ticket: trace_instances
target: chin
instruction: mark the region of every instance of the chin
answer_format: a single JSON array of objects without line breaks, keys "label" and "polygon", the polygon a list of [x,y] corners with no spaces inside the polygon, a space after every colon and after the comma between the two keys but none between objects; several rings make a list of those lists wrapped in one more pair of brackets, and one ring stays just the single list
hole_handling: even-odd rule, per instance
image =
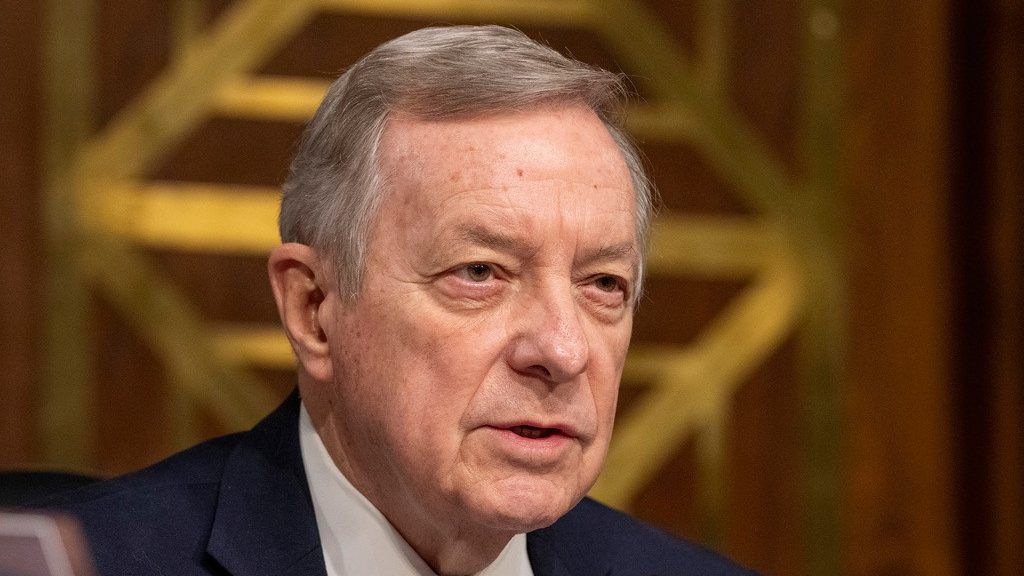
[{"label": "chin", "polygon": [[572,489],[544,480],[524,479],[502,481],[482,498],[481,506],[476,506],[482,520],[492,528],[513,533],[524,533],[549,526],[565,514],[582,499],[585,492]]}]

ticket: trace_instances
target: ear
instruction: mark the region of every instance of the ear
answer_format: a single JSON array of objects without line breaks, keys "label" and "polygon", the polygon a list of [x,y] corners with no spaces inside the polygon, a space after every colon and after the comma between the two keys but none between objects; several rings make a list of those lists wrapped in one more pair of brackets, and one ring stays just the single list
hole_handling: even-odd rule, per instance
[{"label": "ear", "polygon": [[279,246],[271,252],[268,263],[268,274],[281,321],[292,348],[305,372],[315,380],[323,382],[331,382],[333,373],[328,340],[321,324],[321,309],[328,291],[328,280],[318,255],[310,246],[294,243],[287,243]]}]

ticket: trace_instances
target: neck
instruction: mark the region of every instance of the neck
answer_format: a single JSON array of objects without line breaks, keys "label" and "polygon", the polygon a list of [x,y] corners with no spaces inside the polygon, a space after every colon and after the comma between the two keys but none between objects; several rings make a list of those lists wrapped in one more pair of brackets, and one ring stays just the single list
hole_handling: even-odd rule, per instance
[{"label": "neck", "polygon": [[402,484],[395,482],[381,481],[387,474],[367,474],[364,468],[356,466],[349,456],[343,433],[323,405],[317,402],[305,402],[304,396],[304,402],[311,421],[333,462],[349,483],[367,499],[387,520],[398,533],[435,573],[445,576],[458,576],[476,574],[495,561],[516,533],[500,532],[485,526],[459,522],[455,514],[445,516],[432,513],[419,498],[407,491],[393,488]]},{"label": "neck", "polygon": [[394,521],[389,519],[395,528],[417,553],[437,574],[445,576],[464,576],[478,573],[495,561],[508,544],[513,535],[498,538],[490,537],[481,538],[479,534],[457,535],[450,539],[438,538],[438,533],[429,533],[420,526],[420,530],[404,531]]}]

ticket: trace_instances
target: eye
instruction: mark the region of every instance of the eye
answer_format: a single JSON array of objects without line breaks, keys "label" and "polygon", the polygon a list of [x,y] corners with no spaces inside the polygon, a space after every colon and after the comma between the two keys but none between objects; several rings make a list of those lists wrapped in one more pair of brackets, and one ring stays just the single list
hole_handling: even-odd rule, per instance
[{"label": "eye", "polygon": [[618,278],[610,275],[605,275],[599,276],[594,280],[594,285],[599,289],[605,292],[613,292],[617,290],[622,290],[623,288]]},{"label": "eye", "polygon": [[485,282],[495,275],[491,265],[482,263],[473,263],[465,266],[459,270],[460,274],[466,279],[473,282]]},{"label": "eye", "polygon": [[500,264],[484,262],[469,262],[455,265],[436,277],[435,284],[440,294],[453,309],[468,310],[487,306],[499,301],[506,292],[509,277],[505,269]]},{"label": "eye", "polygon": [[583,293],[597,308],[601,313],[612,314],[609,318],[618,318],[621,312],[626,309],[629,287],[628,281],[620,276],[609,274],[600,274],[589,277],[582,285]]}]

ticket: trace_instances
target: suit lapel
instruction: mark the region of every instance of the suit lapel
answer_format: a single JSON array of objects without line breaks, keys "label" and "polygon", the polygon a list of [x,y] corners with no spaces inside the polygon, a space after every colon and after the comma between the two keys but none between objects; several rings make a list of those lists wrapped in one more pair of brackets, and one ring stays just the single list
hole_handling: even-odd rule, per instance
[{"label": "suit lapel", "polygon": [[327,575],[299,447],[298,431],[299,397],[294,392],[284,404],[244,437],[227,460],[221,482],[216,514],[207,551],[222,566],[235,576],[308,575]]}]

